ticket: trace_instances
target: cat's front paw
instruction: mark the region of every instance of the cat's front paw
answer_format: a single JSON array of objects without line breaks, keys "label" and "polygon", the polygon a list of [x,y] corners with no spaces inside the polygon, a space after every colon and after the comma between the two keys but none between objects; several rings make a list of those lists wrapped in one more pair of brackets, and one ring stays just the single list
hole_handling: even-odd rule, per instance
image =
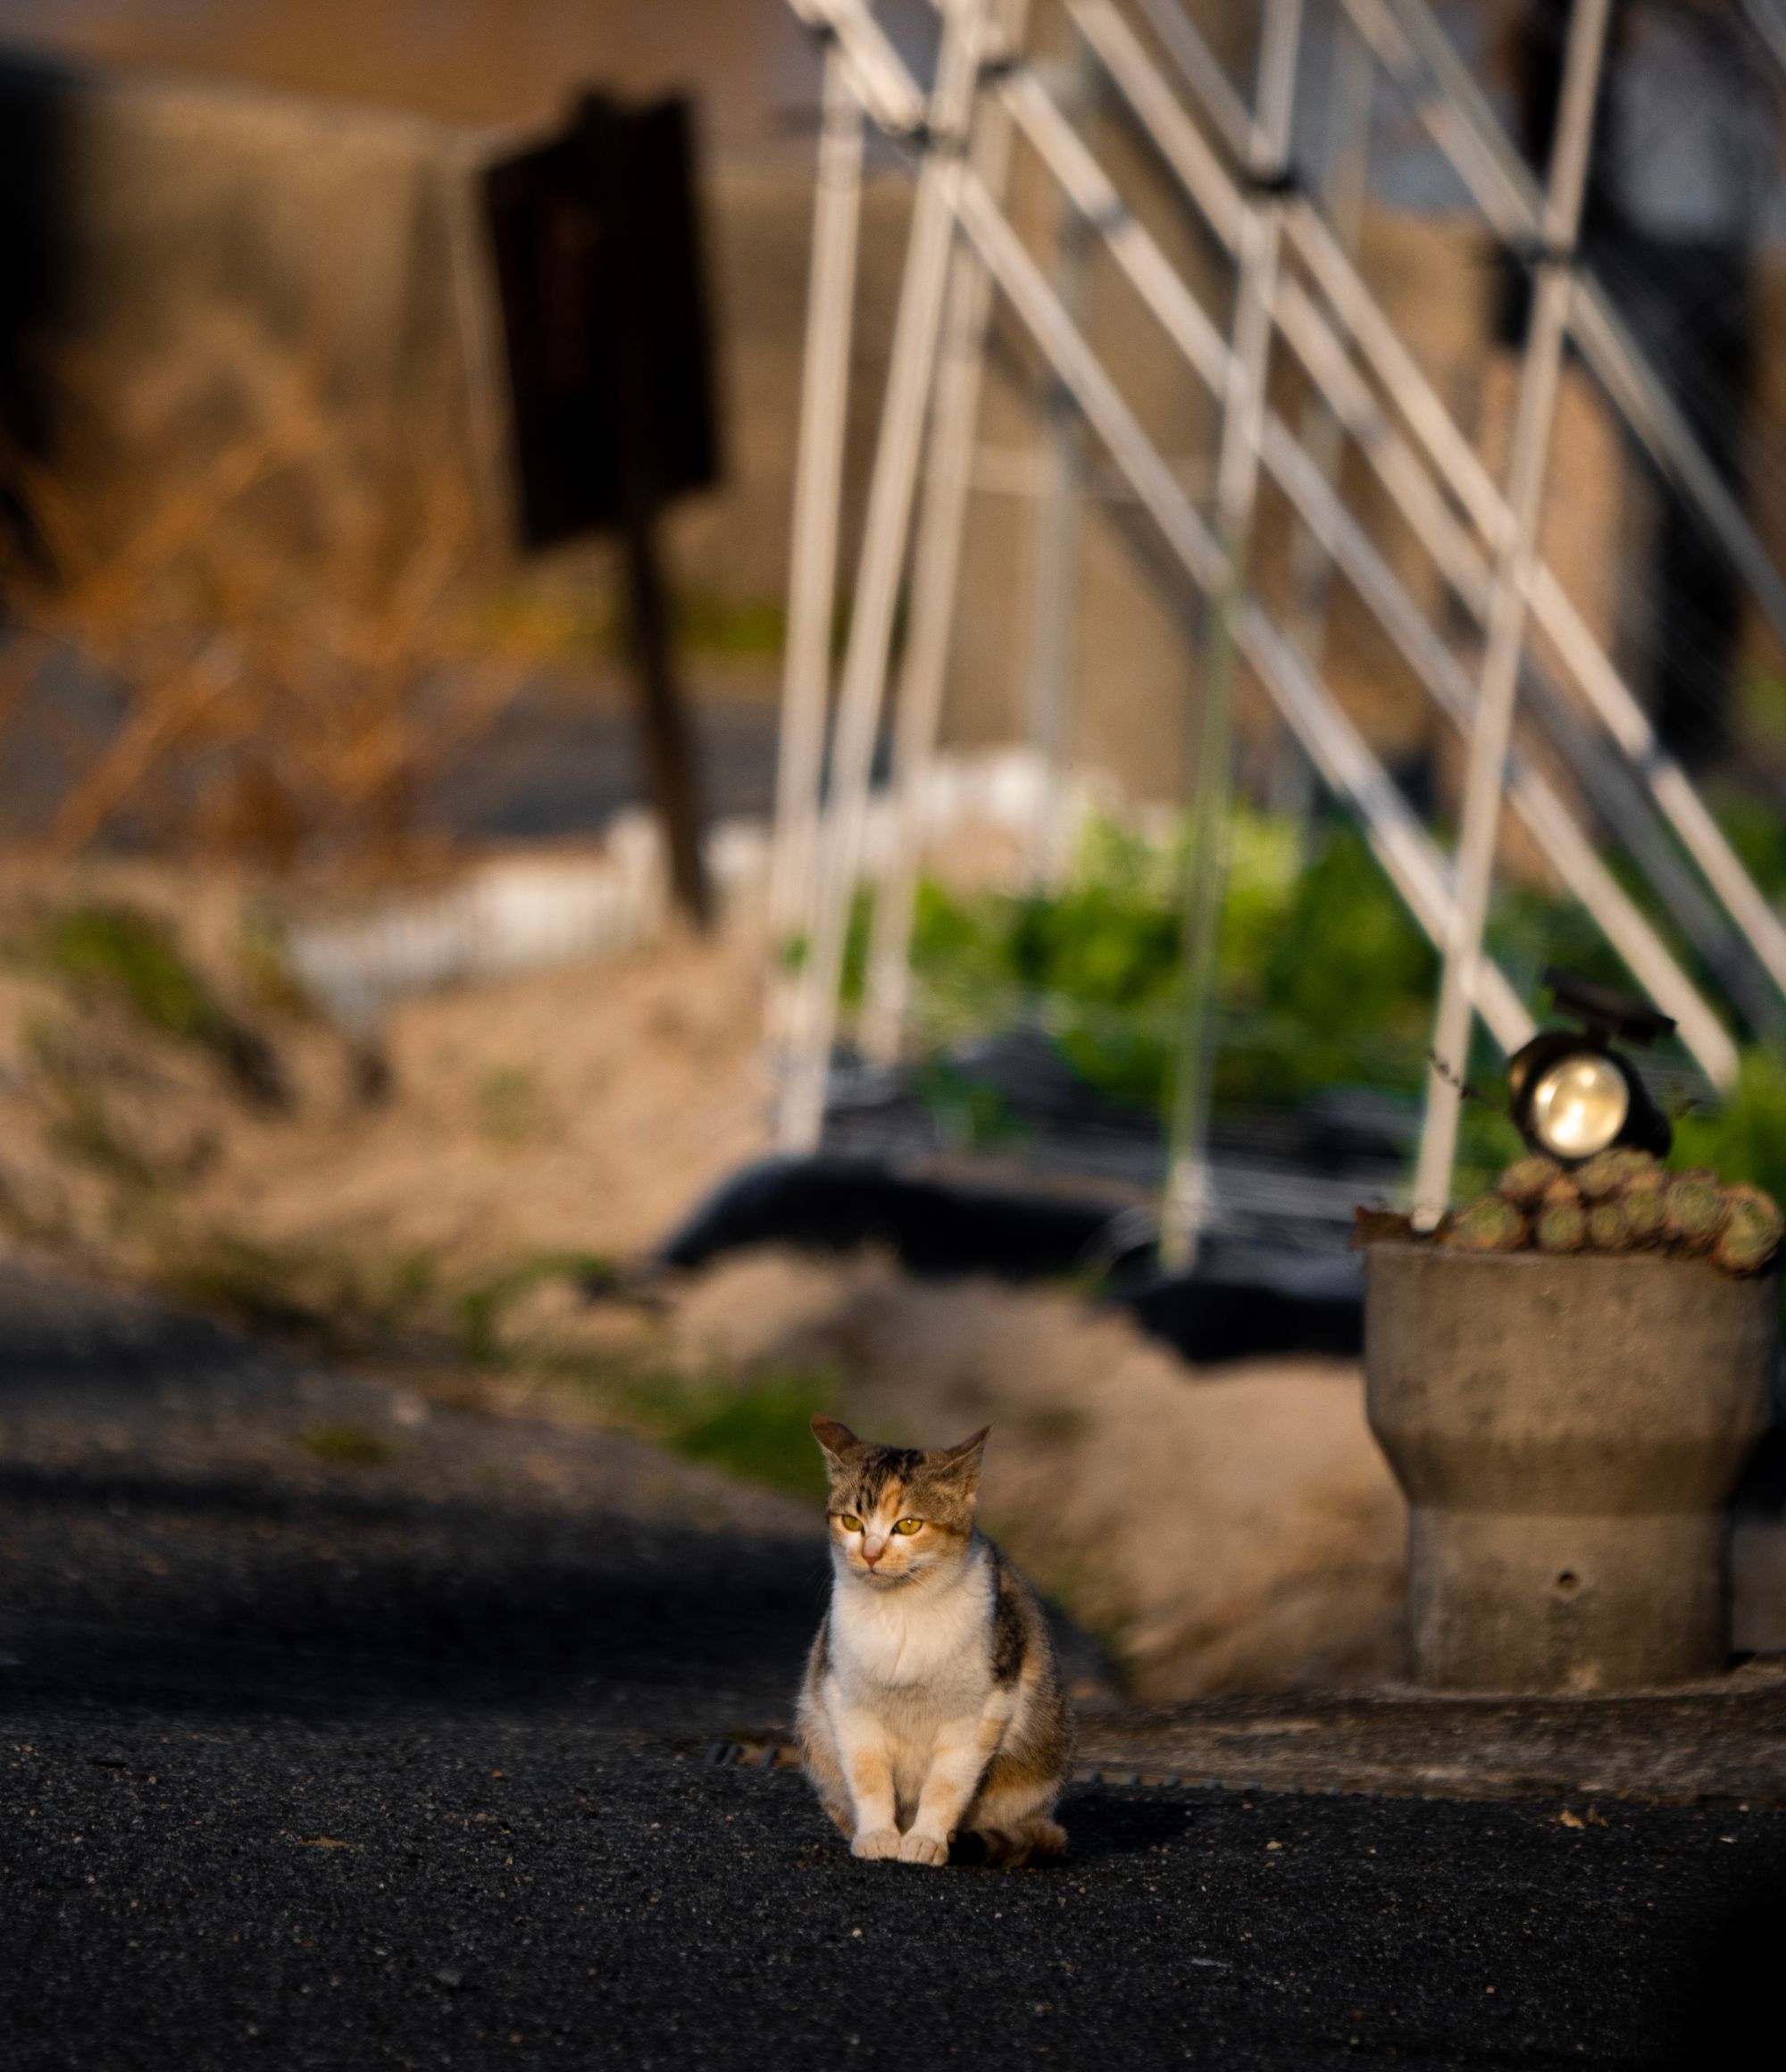
[{"label": "cat's front paw", "polygon": [[898,1839],[897,1854],[901,1861],[923,1865],[940,1866],[947,1861],[949,1845],[947,1840],[913,1830]]},{"label": "cat's front paw", "polygon": [[857,1831],[852,1841],[851,1852],[855,1858],[869,1860],[897,1859],[902,1853],[902,1838],[895,1828]]}]

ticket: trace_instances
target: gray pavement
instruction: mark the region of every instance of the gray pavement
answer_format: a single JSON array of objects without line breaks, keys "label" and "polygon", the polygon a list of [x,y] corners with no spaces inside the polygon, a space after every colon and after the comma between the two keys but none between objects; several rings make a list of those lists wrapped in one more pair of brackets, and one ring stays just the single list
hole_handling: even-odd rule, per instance
[{"label": "gray pavement", "polygon": [[798,1508],[622,1438],[446,1410],[354,1376],[313,1372],[198,1323],[0,1272],[0,2061],[12,2072],[138,2068],[1017,2064],[1320,2068],[1359,2059],[1418,2067],[1778,2063],[1773,1985],[1786,1928],[1786,1815],[1760,1804],[1478,1799],[1088,1784],[1073,1792],[1064,1866],[1016,1874],[854,1864],[791,1773],[711,1762],[715,1740],[776,1738],[824,1579],[814,1536]]}]

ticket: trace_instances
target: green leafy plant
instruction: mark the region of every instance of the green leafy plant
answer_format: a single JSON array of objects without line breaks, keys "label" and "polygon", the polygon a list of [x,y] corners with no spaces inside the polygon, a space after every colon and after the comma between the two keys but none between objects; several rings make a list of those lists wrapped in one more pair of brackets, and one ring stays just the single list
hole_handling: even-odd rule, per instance
[{"label": "green leafy plant", "polygon": [[[1044,892],[960,895],[928,881],[919,888],[913,950],[918,1026],[931,1062],[919,1083],[956,1140],[991,1141],[1011,1134],[1016,1120],[989,1108],[982,1124],[964,1071],[939,1060],[962,1040],[1021,1025],[1044,1030],[1078,1075],[1116,1105],[1163,1118],[1172,1099],[1181,965],[1179,880],[1184,837],[1161,841],[1111,822],[1093,822],[1063,883]],[[1440,962],[1356,829],[1348,823],[1302,823],[1241,808],[1233,817],[1220,965],[1221,1002],[1214,1096],[1218,1115],[1289,1108],[1332,1088],[1358,1087],[1406,1102],[1411,1121],[1423,1092]],[[1591,922],[1574,903],[1523,884],[1504,884],[1496,895],[1487,946],[1523,994],[1536,1000],[1546,965],[1559,964],[1615,987],[1631,982]],[[1479,1187],[1519,1151],[1517,1136],[1498,1106],[1499,1059],[1480,1030],[1466,1075],[1478,1095],[1466,1104],[1460,1148],[1460,1188]],[[849,1003],[856,999],[869,917],[865,900],[852,920]],[[1615,856],[1611,862],[1636,895],[1635,875]]]},{"label": "green leafy plant", "polygon": [[1719,1108],[1710,1113],[1691,1113],[1676,1120],[1674,1149],[1671,1163],[1678,1167],[1704,1167],[1727,1183],[1746,1182],[1760,1187],[1778,1199],[1786,1199],[1786,1058],[1779,1050],[1757,1046],[1744,1052],[1736,1085]]},{"label": "green leafy plant", "polygon": [[[1430,1029],[1436,959],[1356,833],[1343,825],[1324,830],[1305,863],[1294,823],[1242,812],[1234,823],[1221,964],[1223,1006],[1216,1084],[1217,1103],[1229,1108],[1281,1104],[1340,1083],[1413,1093],[1417,1088]],[[1040,1023],[1084,1080],[1123,1105],[1163,1113],[1170,1098],[1181,972],[1177,848],[1107,823],[1094,823],[1067,881],[1050,893],[960,898],[929,882],[920,890],[913,956],[926,1034],[935,1045],[1025,1017]]]},{"label": "green leafy plant", "polygon": [[286,1097],[277,1057],[264,1040],[230,1013],[180,952],[171,931],[157,919],[125,906],[96,905],[72,907],[53,916],[43,926],[32,948],[32,961],[78,989],[107,993],[155,1035],[204,1049],[214,1056],[241,1090],[263,1105],[278,1106]]}]

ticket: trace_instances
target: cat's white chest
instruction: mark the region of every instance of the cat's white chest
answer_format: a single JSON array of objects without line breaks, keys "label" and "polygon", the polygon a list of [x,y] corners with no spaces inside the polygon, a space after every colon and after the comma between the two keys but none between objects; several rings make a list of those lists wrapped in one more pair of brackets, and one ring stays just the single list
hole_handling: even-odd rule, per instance
[{"label": "cat's white chest", "polygon": [[938,1597],[919,1590],[875,1591],[856,1586],[841,1586],[834,1594],[832,1615],[833,1649],[844,1675],[889,1690],[933,1692],[939,1697],[984,1686],[989,1675],[989,1642],[992,1583],[991,1564],[981,1558],[957,1585]]}]

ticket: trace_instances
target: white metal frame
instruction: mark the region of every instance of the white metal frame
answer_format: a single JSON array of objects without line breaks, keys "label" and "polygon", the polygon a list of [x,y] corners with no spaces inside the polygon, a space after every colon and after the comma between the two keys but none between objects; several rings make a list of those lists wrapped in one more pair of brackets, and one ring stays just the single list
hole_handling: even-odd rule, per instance
[{"label": "white metal frame", "polygon": [[[893,766],[894,826],[890,856],[875,899],[861,1034],[864,1054],[881,1063],[897,1059],[903,1034],[908,991],[912,930],[923,833],[922,811],[939,728],[974,447],[992,293],[984,268],[970,247],[958,242],[953,255],[912,581],[910,635],[898,689]],[[1011,130],[1003,111],[989,107],[982,112],[969,147],[972,171],[993,193],[1003,191]],[[1029,0],[1005,0],[994,23],[1009,44],[1021,45]]]},{"label": "white metal frame", "polygon": [[[1346,343],[1297,282],[1287,282],[1276,313],[1284,337],[1465,606],[1485,624],[1493,572],[1441,491],[1454,494],[1487,542],[1504,538],[1511,515],[1498,486],[1322,218],[1301,198],[1286,209],[1289,243],[1438,475],[1431,479],[1348,355]],[[1676,760],[1665,749],[1639,701],[1544,561],[1529,567],[1533,615],[1598,718],[1695,863],[1782,998],[1786,999],[1786,932]],[[1109,0],[1066,0],[1070,12],[1218,239],[1235,249],[1242,195]],[[1175,52],[1203,52],[1182,68],[1190,84],[1220,69],[1181,16]],[[1213,103],[1205,112],[1222,131],[1234,120]],[[1148,0],[1148,6],[1178,12],[1174,0]]]},{"label": "white metal frame", "polygon": [[1184,975],[1159,1253],[1164,1269],[1181,1274],[1192,1268],[1211,1205],[1206,1146],[1215,1044],[1219,948],[1225,896],[1232,779],[1232,719],[1238,657],[1238,620],[1250,581],[1250,552],[1257,495],[1282,230],[1281,184],[1288,171],[1297,69],[1304,21],[1304,0],[1266,0],[1258,61],[1257,119],[1248,126],[1247,161],[1254,188],[1240,224],[1232,332],[1225,362],[1214,517],[1223,571],[1208,614],[1200,685],[1190,837],[1183,890]]},{"label": "white metal frame", "polygon": [[1571,301],[1576,290],[1574,263],[1611,0],[1573,0],[1555,146],[1541,221],[1543,238],[1515,407],[1506,495],[1513,522],[1499,543],[1488,613],[1487,639],[1471,730],[1455,890],[1453,931],[1446,945],[1414,1196],[1415,1227],[1435,1229],[1447,1206],[1456,1153],[1473,1020],[1472,973],[1481,952],[1491,887],[1527,619],[1531,567],[1536,558]]},{"label": "white metal frame", "polygon": [[864,148],[864,115],[839,45],[827,46],[797,459],[774,830],[766,913],[770,940],[779,947],[810,935],[834,621]]},{"label": "white metal frame", "polygon": [[[1228,348],[1154,240],[1123,209],[1116,190],[1030,74],[1008,75],[999,88],[1028,139],[1102,234],[1114,258],[1171,339],[1215,394],[1224,392]],[[1518,767],[1514,806],[1567,885],[1593,914],[1637,978],[1681,1023],[1685,1040],[1709,1077],[1724,1084],[1735,1072],[1736,1052],[1724,1030],[1651,926],[1608,872],[1553,788],[1527,766]],[[1304,520],[1317,533],[1451,723],[1466,729],[1473,696],[1465,672],[1280,418],[1268,411],[1263,419],[1262,457]],[[1313,365],[1369,450],[1379,452],[1391,434],[1361,420],[1356,401],[1362,385],[1355,372],[1348,387],[1331,356]],[[1235,214],[1242,205],[1237,187],[1223,175],[1224,189],[1234,206],[1221,214],[1239,242]],[[1314,325],[1321,322],[1306,297],[1296,305],[1286,291],[1280,307],[1300,309]],[[1080,18],[1111,11],[1067,2]],[[1429,504],[1444,507],[1423,477]],[[1406,490],[1404,474],[1394,474],[1390,486]],[[1131,85],[1133,69],[1124,66],[1119,83]],[[1167,140],[1177,146],[1180,132],[1166,125]],[[1408,514],[1426,514],[1427,504],[1419,504]]]},{"label": "white metal frame", "polygon": [[[940,331],[968,129],[978,88],[988,18],[987,0],[948,0],[935,83],[926,116],[927,145],[919,176],[840,686],[830,767],[831,810],[821,834],[814,890],[813,926],[799,975],[778,1132],[784,1149],[815,1148],[822,1130],[851,906],[859,870],[872,761],[883,701],[889,646],[906,561],[906,539]],[[872,41],[872,18],[859,4],[833,19],[853,84],[857,64],[866,94],[882,105],[880,76],[904,71],[889,46]]]},{"label": "white metal frame", "polygon": [[[1269,179],[1285,155],[1299,0],[1271,0],[1256,122],[1173,0],[1135,0],[1231,155],[1254,173],[1251,193],[1229,171],[1112,0],[1063,0],[1079,35],[1240,267],[1234,338],[1223,339],[1174,267],[1140,226],[1022,50],[1022,0],[942,0],[943,54],[928,103],[862,0],[792,0],[834,39],[829,69],[880,127],[925,141],[830,761],[830,804],[812,854],[811,939],[797,987],[780,1125],[785,1147],[811,1148],[822,1124],[844,948],[926,414],[931,422],[907,653],[901,674],[891,857],[877,903],[862,1040],[871,1056],[896,1057],[902,1030],[923,781],[937,739],[990,297],[1000,292],[1194,587],[1208,602],[1198,823],[1211,845],[1190,873],[1185,1051],[1165,1230],[1168,1257],[1188,1262],[1202,1216],[1201,1138],[1228,755],[1222,687],[1229,656],[1244,656],[1327,785],[1349,802],[1390,878],[1445,957],[1435,1074],[1417,1195],[1426,1210],[1448,1182],[1462,1054],[1473,1003],[1503,1049],[1524,1040],[1532,1022],[1480,943],[1503,795],[1715,1082],[1729,1082],[1737,1056],[1723,1024],[1609,872],[1553,786],[1508,752],[1521,674],[1540,675],[1524,636],[1528,616],[1545,634],[1774,983],[1786,994],[1786,934],[1535,549],[1536,525],[1563,332],[1591,333],[1573,271],[1543,266],[1508,492],[1503,496],[1371,297],[1344,246],[1307,197]],[[1342,572],[1473,748],[1457,881],[1310,663],[1247,590],[1246,540],[1261,464],[1288,496],[1308,540]],[[1023,136],[1183,357],[1225,405],[1213,531],[1115,388],[1069,305],[1026,250],[997,200],[1013,130]],[[1481,682],[1469,675],[1345,506],[1326,464],[1266,405],[1263,372],[1273,332],[1280,332],[1488,635]],[[1405,28],[1422,0],[1340,0],[1401,83],[1429,60]],[[818,826],[811,689],[784,742],[784,836],[797,843],[802,799]],[[1570,108],[1591,93],[1607,0],[1578,0]],[[1542,226],[1548,254],[1573,241],[1566,180],[1554,183]],[[1556,730],[1565,752],[1603,754],[1577,727]],[[1322,300],[1276,259],[1284,238]]]},{"label": "white metal frame", "polygon": [[[1389,397],[1436,474],[1436,483],[1352,362],[1346,342],[1296,281],[1285,281],[1276,313],[1282,334],[1463,604],[1485,625],[1491,581],[1489,560],[1454,514],[1444,491],[1455,496],[1487,542],[1505,538],[1512,516],[1502,492],[1326,224],[1305,198],[1294,197],[1285,212],[1288,238],[1331,309]],[[1775,988],[1786,998],[1786,929],[1753,881],[1685,773],[1662,745],[1641,706],[1549,569],[1540,558],[1521,573],[1531,584],[1531,610],[1580,690],[1710,885]],[[1219,240],[1233,250],[1243,202],[1239,190],[1134,35],[1108,0],[1065,0],[1070,13]],[[1205,102],[1205,113],[1225,137],[1246,117],[1219,66],[1173,0],[1143,0],[1149,14],[1166,12],[1182,25],[1171,47],[1189,84],[1219,77],[1231,107],[1216,92]]]}]

